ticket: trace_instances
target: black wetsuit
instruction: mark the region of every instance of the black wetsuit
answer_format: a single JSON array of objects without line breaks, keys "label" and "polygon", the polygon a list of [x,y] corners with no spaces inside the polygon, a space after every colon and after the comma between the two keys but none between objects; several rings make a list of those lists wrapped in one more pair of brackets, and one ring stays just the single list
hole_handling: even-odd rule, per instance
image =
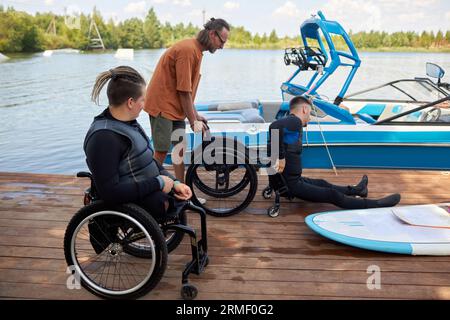
[{"label": "black wetsuit", "polygon": [[[86,145],[86,152],[87,162],[93,175],[97,190],[101,199],[110,204],[135,203],[148,211],[156,218],[162,218],[165,212],[165,204],[169,199],[168,195],[161,191],[161,183],[157,177],[137,182],[133,181],[125,182],[120,182],[119,171],[119,164],[130,148],[131,142],[125,137],[110,130],[102,130],[94,133]],[[160,174],[175,179],[165,168],[158,163]],[[147,136],[140,128],[136,120],[128,122],[122,122],[139,129],[140,133],[144,136]],[[108,108],[98,117],[104,117],[108,119],[118,121],[112,117]]]},{"label": "black wetsuit", "polygon": [[294,196],[307,201],[326,203],[331,203],[342,208],[353,209],[357,209],[377,206],[376,200],[370,200],[352,197],[359,192],[352,186],[338,186],[321,179],[311,179],[302,176],[302,163],[301,159],[303,146],[302,145],[303,125],[300,119],[291,114],[290,115],[272,123],[269,129],[270,130],[268,147],[269,155],[271,155],[271,142],[275,135],[275,130],[279,130],[278,140],[279,150],[279,159],[286,159],[286,164],[283,175],[288,185],[290,193]]}]

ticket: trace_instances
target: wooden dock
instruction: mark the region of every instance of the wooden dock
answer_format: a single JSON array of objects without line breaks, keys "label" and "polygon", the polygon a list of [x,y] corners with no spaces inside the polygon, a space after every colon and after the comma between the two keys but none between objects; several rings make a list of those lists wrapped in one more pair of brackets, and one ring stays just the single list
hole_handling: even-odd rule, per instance
[{"label": "wooden dock", "polygon": [[[356,249],[338,244],[323,238],[311,231],[303,221],[308,214],[335,209],[332,205],[315,204],[296,201],[290,203],[284,200],[280,217],[273,219],[266,215],[266,210],[273,202],[262,199],[261,192],[267,181],[261,178],[257,196],[249,209],[239,215],[223,219],[208,217],[210,266],[200,277],[192,276],[190,281],[200,289],[198,299],[380,299],[450,299],[450,257],[416,257],[384,254]],[[85,290],[69,290],[66,285],[67,277],[63,249],[63,235],[69,219],[82,205],[82,195],[89,182],[70,176],[9,173],[0,173],[0,299],[98,299]],[[307,170],[305,176],[325,178],[337,183],[352,184],[359,180],[362,174],[368,173],[370,181],[370,197],[374,198],[395,192],[402,193],[402,204],[421,204],[446,202],[450,200],[450,174],[445,172],[340,170],[340,175],[336,178],[330,171]],[[189,243],[186,238],[183,243],[169,258],[169,265],[164,277],[156,289],[143,299],[180,299],[181,270],[189,258]],[[366,284],[368,277],[367,268],[375,264],[381,268],[381,290],[369,290]]]}]

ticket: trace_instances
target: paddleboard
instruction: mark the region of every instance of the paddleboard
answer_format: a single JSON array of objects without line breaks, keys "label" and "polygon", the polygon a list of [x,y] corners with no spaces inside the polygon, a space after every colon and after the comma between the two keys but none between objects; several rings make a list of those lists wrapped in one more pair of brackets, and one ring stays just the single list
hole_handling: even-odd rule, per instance
[{"label": "paddleboard", "polygon": [[308,216],[305,221],[310,228],[319,234],[329,239],[348,245],[368,250],[409,255],[450,255],[450,228],[446,227],[448,222],[446,214],[450,215],[450,203],[445,204],[412,206],[355,210],[347,210],[319,213]]}]

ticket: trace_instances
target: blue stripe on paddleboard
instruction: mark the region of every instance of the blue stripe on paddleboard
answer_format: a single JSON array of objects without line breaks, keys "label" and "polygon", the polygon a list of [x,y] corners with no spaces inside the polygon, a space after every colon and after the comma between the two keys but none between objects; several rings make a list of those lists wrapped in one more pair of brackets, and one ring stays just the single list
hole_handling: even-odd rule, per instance
[{"label": "blue stripe on paddleboard", "polygon": [[[377,241],[358,238],[351,237],[329,231],[324,229],[319,226],[314,222],[314,218],[328,213],[318,213],[320,214],[309,215],[305,220],[306,224],[314,231],[319,234],[327,238],[341,243],[347,245],[363,249],[383,252],[400,254],[411,255],[413,254],[413,249],[410,243],[405,243]],[[336,214],[340,214],[337,211]]]}]

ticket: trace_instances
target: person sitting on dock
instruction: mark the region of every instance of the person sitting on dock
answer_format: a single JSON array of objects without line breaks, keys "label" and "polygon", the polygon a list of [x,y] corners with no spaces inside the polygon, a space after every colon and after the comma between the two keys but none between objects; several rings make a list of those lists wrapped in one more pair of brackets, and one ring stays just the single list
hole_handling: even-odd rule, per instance
[{"label": "person sitting on dock", "polygon": [[155,161],[149,138],[136,120],[144,107],[146,83],[143,77],[133,68],[125,66],[121,66],[102,73],[98,76],[92,92],[92,100],[98,105],[101,90],[108,82],[107,91],[109,107],[96,117],[86,135],[84,143],[87,164],[93,176],[96,188],[101,199],[108,203],[115,204],[134,203],[149,211],[157,219],[165,217],[170,204],[175,205],[175,201],[169,195],[173,190],[175,198],[183,201],[188,200],[192,197],[192,191],[188,186],[176,180],[159,162]]},{"label": "person sitting on dock", "polygon": [[306,127],[309,121],[312,107],[312,102],[304,97],[300,96],[292,99],[290,103],[290,115],[272,123],[269,129],[270,133],[268,147],[270,157],[271,153],[271,145],[272,137],[277,136],[273,133],[278,129],[278,134],[279,158],[275,167],[278,173],[281,173],[285,179],[291,194],[296,197],[307,201],[325,203],[331,203],[339,207],[347,209],[358,209],[395,206],[400,202],[401,196],[397,193],[384,198],[375,200],[367,199],[368,191],[368,177],[364,176],[359,184],[352,186],[340,186],[334,185],[324,180],[307,178],[302,176],[302,166],[301,157],[303,148],[302,143],[303,127]]}]

